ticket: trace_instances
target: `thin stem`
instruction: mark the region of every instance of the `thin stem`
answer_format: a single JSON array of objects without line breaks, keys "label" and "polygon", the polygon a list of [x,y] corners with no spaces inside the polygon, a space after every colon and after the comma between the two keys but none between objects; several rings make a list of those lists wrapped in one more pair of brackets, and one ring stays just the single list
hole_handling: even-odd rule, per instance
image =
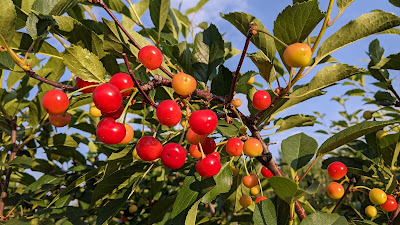
[{"label": "thin stem", "polygon": [[245,169],[246,174],[248,177],[249,173],[247,167],[247,165],[244,154],[242,151],[242,156],[241,156],[243,160],[243,162]]},{"label": "thin stem", "polygon": [[330,213],[335,213],[338,208],[342,202],[343,200],[351,191],[352,186],[356,183],[356,179],[354,178],[352,178],[352,179],[349,183],[344,193],[344,194],[337,203],[332,212]]},{"label": "thin stem", "polygon": [[138,91],[137,88],[131,95],[128,101],[128,102],[125,107],[120,117],[117,122],[120,123],[122,119],[123,118],[124,118],[130,105],[131,105],[131,102]]},{"label": "thin stem", "polygon": [[24,61],[26,61],[29,55],[29,54],[32,50],[35,43],[35,42],[34,40],[28,49],[24,57]]},{"label": "thin stem", "polygon": [[274,39],[284,46],[286,49],[288,46],[288,45],[278,38],[267,31],[262,30],[258,30],[258,29],[255,31],[266,34]]},{"label": "thin stem", "polygon": [[314,159],[314,160],[307,169],[303,175],[299,178],[298,182],[301,182],[311,169],[322,156],[319,156]]},{"label": "thin stem", "polygon": [[400,96],[399,95],[393,87],[391,83],[388,85],[388,88],[396,97],[399,102],[400,100]]},{"label": "thin stem", "polygon": [[75,94],[82,91],[83,90],[99,86],[98,84],[96,85],[92,85],[86,86],[80,89],[74,91],[68,94],[67,97],[70,97]]},{"label": "thin stem", "polygon": [[252,23],[246,37],[246,41],[242,52],[241,57],[236,70],[234,74],[233,73],[233,78],[229,96],[228,97],[227,102],[229,105],[232,101],[236,87],[236,86],[238,79],[240,70],[246,54],[249,44],[251,39],[254,34],[254,27]]},{"label": "thin stem", "polygon": [[329,27],[333,25],[344,11],[345,10],[340,10],[336,17],[335,17],[333,21],[328,22],[327,26]]},{"label": "thin stem", "polygon": [[126,53],[123,53],[122,55],[124,59],[124,61],[127,67],[129,73],[140,93],[144,98],[146,101],[148,103],[155,108],[157,108],[157,106],[151,98],[146,94],[142,88],[142,87],[136,77],[133,71],[130,66]]},{"label": "thin stem", "polygon": [[181,99],[182,101],[183,102],[190,107],[190,109],[194,112],[197,110],[191,105],[187,99]]},{"label": "thin stem", "polygon": [[[129,33],[122,25],[107,6],[104,2],[103,0],[88,0],[89,2],[97,4],[101,6],[110,16],[115,22],[117,25],[128,38],[129,42],[135,46],[136,48],[140,50],[141,48],[141,47],[133,38]],[[167,75],[171,78],[174,76],[162,66],[159,68],[161,70]]]},{"label": "thin stem", "polygon": [[94,21],[98,22],[98,21],[93,12],[87,5],[81,4],[84,8],[85,10]]},{"label": "thin stem", "polygon": [[324,33],[326,29],[330,19],[330,15],[333,7],[334,1],[335,0],[330,0],[328,8],[323,25],[317,38],[312,48],[312,53],[314,53],[318,45],[321,40]]},{"label": "thin stem", "polygon": [[203,160],[205,157],[204,150],[203,152],[202,145],[199,138],[197,134],[196,135],[199,145],[198,143],[198,147],[201,153],[202,157]]},{"label": "thin stem", "polygon": [[294,214],[295,206],[294,208],[295,204],[296,203],[291,203],[290,206],[290,212],[289,225],[293,225],[294,219]]},{"label": "thin stem", "polygon": [[62,44],[64,48],[67,49],[68,47],[61,39],[59,36],[53,33],[52,33],[56,40],[60,42],[61,46]]}]

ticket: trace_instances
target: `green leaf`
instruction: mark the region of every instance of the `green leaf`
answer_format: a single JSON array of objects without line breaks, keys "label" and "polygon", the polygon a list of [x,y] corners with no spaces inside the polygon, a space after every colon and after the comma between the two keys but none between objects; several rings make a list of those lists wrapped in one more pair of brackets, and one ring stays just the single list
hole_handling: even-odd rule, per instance
[{"label": "green leaf", "polygon": [[200,201],[196,201],[198,202],[195,202],[188,212],[188,213],[185,220],[185,225],[194,225],[196,224],[196,220],[198,208]]},{"label": "green leaf", "polygon": [[58,51],[58,50],[47,42],[40,40],[42,41],[35,41],[35,43],[33,43],[31,36],[25,33],[17,32],[14,36],[13,40],[10,46],[14,51],[19,51],[25,53],[26,53],[30,46],[33,44],[33,48],[31,52],[52,57],[59,59],[62,59],[62,55]]},{"label": "green leaf", "polygon": [[308,85],[308,89],[307,93],[327,87],[334,84],[339,81],[360,73],[364,72],[364,70],[356,67],[345,64],[336,64],[334,65],[326,66],[321,69],[317,73],[313,78]]},{"label": "green leaf", "polygon": [[260,51],[255,53],[247,55],[257,67],[261,76],[262,76],[267,83],[271,83],[272,82],[274,78],[272,77],[273,73],[273,65],[269,59]]},{"label": "green leaf", "polygon": [[383,59],[378,63],[374,66],[373,66],[370,68],[377,69],[387,69],[400,70],[400,53],[396,53],[396,54],[389,55],[388,57]]},{"label": "green leaf", "polygon": [[219,69],[217,76],[212,80],[211,87],[211,93],[212,93],[219,96],[227,96],[229,95],[232,84],[233,77],[232,74],[233,74],[229,69],[224,66],[220,66]]},{"label": "green leaf", "polygon": [[270,199],[266,199],[266,200],[261,201],[256,205],[253,216],[254,225],[277,225],[277,217],[275,207],[273,203]]},{"label": "green leaf", "polygon": [[397,7],[400,7],[400,1],[398,0],[389,0],[390,3]]},{"label": "green leaf", "polygon": [[307,86],[308,85],[297,88],[291,95],[290,93],[290,99],[286,98],[281,100],[274,105],[276,106],[269,109],[261,116],[259,122],[258,120],[257,126],[258,126],[265,121],[271,116],[273,116],[295,105],[314,97],[320,96],[325,94],[327,92],[323,92],[319,90],[317,90],[312,92],[308,92],[309,87]]},{"label": "green leaf", "polygon": [[391,121],[365,121],[357,124],[339,132],[326,140],[320,147],[318,151],[317,155],[322,155],[327,153],[343,145],[364,135],[381,129],[386,126],[393,124],[400,123],[400,120],[393,120]]},{"label": "green leaf", "polygon": [[318,144],[316,140],[310,137],[303,133],[300,133],[289,137],[283,140],[281,145],[282,153],[283,157],[288,164],[296,171],[301,168],[308,164],[309,162],[314,156],[318,148]]},{"label": "green leaf", "polygon": [[[281,40],[288,45],[295,43],[300,43],[304,41],[310,34],[317,25],[325,16],[319,8],[317,0],[310,0],[303,3],[296,4],[287,6],[277,17],[274,23],[273,33],[277,38]],[[283,52],[286,47],[281,44],[277,41],[275,41],[276,46],[282,58]]]},{"label": "green leaf", "polygon": [[400,144],[399,139],[400,133],[396,133],[398,134],[390,134],[383,137],[379,140],[380,147],[381,149],[380,151],[385,165],[392,169],[395,164],[397,161],[399,154],[400,148]]},{"label": "green leaf", "polygon": [[229,138],[230,137],[236,137],[239,133],[239,128],[241,127],[241,123],[236,120],[233,121],[236,121],[232,124],[228,124],[225,120],[219,120],[217,125],[216,129],[219,133],[225,137]]},{"label": "green leaf", "polygon": [[226,163],[221,166],[221,169],[219,173],[213,177],[214,180],[216,184],[215,187],[214,187],[201,198],[201,202],[205,203],[209,203],[213,201],[216,197],[217,196],[223,193],[227,193],[230,189],[233,181],[232,180],[232,172],[229,163]]},{"label": "green leaf", "polygon": [[106,205],[101,207],[98,213],[98,218],[97,216],[96,224],[102,225],[106,225],[110,224],[106,221],[108,221],[114,217],[120,210],[122,206],[126,203],[132,191],[132,187],[128,188],[126,188],[119,192],[116,198],[109,201]]},{"label": "green leaf", "polygon": [[178,65],[188,74],[193,74],[192,61],[191,52],[188,46],[186,41],[183,41],[173,47],[172,54],[172,58],[175,58]]},{"label": "green leaf", "polygon": [[192,190],[191,187],[196,182],[196,178],[193,176],[186,176],[180,189],[178,193],[178,195],[174,203],[172,212],[170,216],[171,219],[175,219],[174,218],[179,216],[180,217],[186,218],[186,213],[184,212],[189,210],[188,209],[197,199],[199,192]]},{"label": "green leaf", "polygon": [[[254,26],[257,26],[257,29],[265,32],[269,32],[262,23],[262,22],[250,14],[242,12],[233,12],[235,13],[221,14],[221,17],[228,21],[240,31],[243,35],[247,36],[248,31],[252,22],[254,23]],[[273,38],[264,33],[260,32],[252,37],[251,41],[270,61],[274,60],[276,52],[276,47]]]},{"label": "green leaf", "polygon": [[338,7],[340,11],[344,11],[348,6],[354,2],[354,0],[338,0],[336,1],[337,7]]},{"label": "green leaf", "polygon": [[15,65],[14,61],[13,60],[9,54],[8,52],[0,52],[0,69],[11,70],[13,70]]},{"label": "green leaf", "polygon": [[174,195],[159,201],[154,204],[151,210],[150,216],[149,219],[148,224],[153,224],[162,221],[163,219],[166,215],[173,205],[176,199],[177,195]]},{"label": "green leaf", "polygon": [[379,105],[387,106],[391,106],[396,100],[397,99],[390,94],[391,93],[380,91],[379,91],[375,93],[374,97],[376,101]]},{"label": "green leaf", "polygon": [[61,146],[76,148],[78,147],[78,143],[69,135],[68,135],[60,133],[53,136],[48,139],[48,146],[51,147],[56,146],[54,147]]},{"label": "green leaf", "polygon": [[64,180],[64,177],[62,176],[54,176],[46,174],[42,175],[37,181],[34,182],[26,188],[25,187],[24,193],[36,192],[46,190],[56,186],[57,184],[58,186],[60,182]]},{"label": "green leaf", "polygon": [[316,120],[316,117],[307,115],[299,114],[295,115],[293,115],[285,117],[286,118],[279,119],[276,121],[275,122],[275,126],[279,126],[279,128],[276,132],[276,133],[291,129],[295,127],[309,126],[313,126]]},{"label": "green leaf", "polygon": [[140,18],[149,8],[149,0],[141,0],[143,1],[139,1],[134,4],[133,5],[133,10],[132,7],[129,7],[130,15],[128,16],[123,13],[120,14],[122,14],[122,18],[121,22],[122,26],[126,28],[128,30],[132,30],[137,23],[139,23],[137,15]]},{"label": "green leaf", "polygon": [[193,7],[186,10],[185,15],[189,15],[189,14],[198,12],[209,0],[200,0],[197,4],[197,5]]},{"label": "green leaf", "polygon": [[337,214],[331,214],[319,212],[316,212],[306,217],[300,224],[303,225],[313,225],[317,224],[332,225],[340,225],[347,224],[347,221],[345,217]]},{"label": "green leaf", "polygon": [[86,27],[78,21],[70,17],[58,16],[53,16],[53,17],[57,23],[57,28],[54,28],[55,32],[60,35],[73,45],[79,45],[83,48],[87,49],[91,52],[95,54],[101,59],[105,54],[103,48],[103,42],[101,38],[94,32]]},{"label": "green leaf", "polygon": [[28,168],[32,167],[33,163],[33,159],[30,157],[28,157],[24,155],[22,156],[17,157],[10,162],[9,161],[9,165],[22,166],[20,167]]},{"label": "green leaf", "polygon": [[94,169],[84,174],[77,179],[71,183],[59,193],[52,201],[49,205],[51,205],[59,199],[64,196],[70,192],[74,189],[85,183],[86,183],[91,179],[100,174],[104,172],[103,168],[101,166],[100,168]]},{"label": "green leaf", "polygon": [[207,83],[210,77],[213,77],[216,73],[216,67],[220,65],[223,61],[224,55],[224,42],[220,33],[215,25],[211,24],[209,28],[208,28],[203,32],[196,34],[194,42],[192,58],[193,67],[194,71],[194,75],[197,80]]},{"label": "green leaf", "polygon": [[374,11],[374,12],[362,15],[355,20],[350,22],[344,26],[339,30],[332,35],[323,42],[317,52],[316,62],[321,60],[333,52],[354,42],[369,36],[380,32],[400,25],[400,18],[391,13],[387,13],[382,11]]},{"label": "green leaf", "polygon": [[274,176],[270,178],[269,177],[268,181],[277,196],[289,204],[290,204],[295,201],[295,197],[296,198],[303,195],[304,194],[304,190],[300,189],[297,184],[287,178],[283,177]]},{"label": "green leaf", "polygon": [[390,60],[386,58],[382,58],[384,57],[384,51],[383,47],[381,47],[378,39],[376,39],[371,42],[369,46],[369,50],[368,54],[371,60],[370,61],[368,65],[368,68],[372,76],[379,81],[384,83],[388,83],[389,78],[389,74],[387,70],[381,69],[381,66],[378,65],[383,65]]},{"label": "green leaf", "polygon": [[[16,24],[16,18],[17,16],[13,1],[11,0],[3,0],[1,4],[0,11],[0,34],[5,40],[7,44],[11,43],[11,42],[16,31],[15,22]],[[1,41],[0,40],[0,44],[3,45]]]},{"label": "green leaf", "polygon": [[159,36],[160,36],[162,29],[163,29],[168,17],[170,5],[170,0],[150,0],[149,6],[150,14],[151,19],[153,23],[158,31]]},{"label": "green leaf", "polygon": [[64,58],[64,63],[71,72],[78,77],[86,81],[93,82],[102,83],[106,83],[105,79],[106,71],[103,66],[103,65],[97,56],[85,49],[80,46],[76,46],[67,48],[63,58]]},{"label": "green leaf", "polygon": [[32,10],[40,14],[45,15],[52,15],[59,16],[63,14],[76,5],[79,1],[80,0],[37,0],[33,3],[32,8]]}]

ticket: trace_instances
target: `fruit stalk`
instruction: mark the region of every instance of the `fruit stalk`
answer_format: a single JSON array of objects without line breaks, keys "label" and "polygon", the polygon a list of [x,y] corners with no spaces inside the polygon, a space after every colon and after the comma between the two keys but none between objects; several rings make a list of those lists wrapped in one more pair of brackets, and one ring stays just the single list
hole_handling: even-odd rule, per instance
[{"label": "fruit stalk", "polygon": [[343,195],[337,203],[335,207],[334,208],[331,213],[335,213],[336,211],[337,210],[344,199],[351,191],[351,189],[356,183],[357,182],[355,178],[353,177],[350,181]]},{"label": "fruit stalk", "polygon": [[131,68],[127,57],[126,53],[123,53],[122,55],[124,59],[124,61],[127,67],[129,73],[139,91],[147,102],[148,103],[155,108],[157,108],[157,106],[151,98],[149,98],[149,97],[142,88],[141,85],[134,74],[134,73]]},{"label": "fruit stalk", "polygon": [[[3,218],[5,205],[5,201],[7,197],[7,192],[10,180],[12,169],[12,165],[8,165],[6,173],[6,177],[4,181],[1,185],[1,189],[0,208],[0,216],[2,220]],[[11,139],[13,147],[9,156],[9,162],[11,162],[15,157],[18,150],[18,148],[16,144],[17,130],[16,131],[17,125],[17,117],[14,117],[13,120],[9,121],[9,124],[12,130],[11,133]]]},{"label": "fruit stalk", "polygon": [[396,198],[398,205],[395,211],[394,210],[390,217],[387,225],[394,225],[397,219],[398,215],[400,212],[400,198],[398,195]]},{"label": "fruit stalk", "polygon": [[239,75],[240,70],[243,62],[246,55],[247,50],[251,39],[255,32],[255,28],[254,28],[253,24],[251,24],[248,32],[246,38],[245,44],[242,52],[241,57],[236,70],[234,74],[233,73],[233,78],[229,96],[228,95],[228,99],[227,103],[230,104],[232,101],[234,94],[235,90]]},{"label": "fruit stalk", "polygon": [[391,83],[389,83],[388,88],[396,97],[397,99],[397,103],[395,104],[399,104],[400,100],[400,96],[399,95],[393,87]]},{"label": "fruit stalk", "polygon": [[[114,15],[108,7],[104,2],[103,0],[86,0],[89,2],[93,4],[97,4],[103,8],[110,16],[115,22],[117,25],[128,38],[128,41],[132,44],[138,49],[139,49],[140,51],[141,47],[133,38],[128,32],[122,25]],[[161,66],[159,69],[161,70],[167,75],[171,78],[174,76],[167,70],[163,67]]]}]

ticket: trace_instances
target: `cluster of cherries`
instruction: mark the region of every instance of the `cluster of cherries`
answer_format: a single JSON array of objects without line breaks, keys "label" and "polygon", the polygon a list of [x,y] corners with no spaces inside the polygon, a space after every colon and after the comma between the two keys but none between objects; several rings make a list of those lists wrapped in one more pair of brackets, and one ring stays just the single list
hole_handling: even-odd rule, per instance
[{"label": "cluster of cherries", "polygon": [[[380,205],[383,211],[390,212],[396,210],[398,205],[396,199],[391,195],[387,195],[382,189],[374,188],[369,191],[369,198],[371,202],[375,205]],[[328,167],[328,173],[330,177],[334,180],[339,180],[343,178],[347,173],[347,169],[346,165],[337,161],[332,163]],[[335,182],[331,182],[328,186],[327,192],[330,197],[334,199],[340,199],[344,194],[344,189],[342,184]],[[366,207],[365,211],[366,215],[372,218],[377,215],[377,210],[375,206],[370,205]],[[355,187],[354,190],[358,190],[358,188],[362,188],[361,186],[359,187]],[[363,187],[367,189],[369,188]]]}]

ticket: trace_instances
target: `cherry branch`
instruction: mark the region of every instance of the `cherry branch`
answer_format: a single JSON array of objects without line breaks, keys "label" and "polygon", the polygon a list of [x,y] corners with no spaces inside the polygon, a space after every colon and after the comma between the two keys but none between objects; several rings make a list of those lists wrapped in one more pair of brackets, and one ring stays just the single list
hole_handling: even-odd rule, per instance
[{"label": "cherry branch", "polygon": [[228,103],[229,105],[232,101],[233,97],[236,87],[239,75],[240,70],[246,54],[250,41],[252,37],[255,33],[255,28],[253,25],[253,23],[251,23],[249,30],[247,34],[245,44],[236,70],[234,74],[233,73],[233,78],[229,96],[228,97]]},{"label": "cherry branch", "polygon": [[[1,188],[0,209],[0,215],[1,219],[0,220],[6,220],[3,215],[4,215],[5,201],[7,197],[7,192],[10,180],[12,170],[12,166],[10,164],[7,168],[6,175],[4,182],[1,184]],[[9,121],[9,124],[12,130],[11,133],[11,141],[13,146],[9,158],[9,162],[11,162],[15,157],[18,150],[16,143],[17,131],[17,117],[14,117],[13,119]]]},{"label": "cherry branch", "polygon": [[390,217],[388,222],[387,225],[394,225],[397,219],[398,215],[400,212],[400,196],[397,196],[397,203],[398,205],[395,211],[394,210]]},{"label": "cherry branch", "polygon": [[395,96],[397,99],[396,103],[395,101],[395,106],[400,107],[400,97],[399,95],[393,87],[391,83],[389,83],[388,88]]},{"label": "cherry branch", "polygon": [[135,75],[133,70],[131,69],[128,58],[126,54],[127,53],[123,53],[122,55],[127,68],[130,75],[139,91],[146,101],[148,103],[155,108],[157,108],[157,106],[153,100],[148,96],[142,88],[141,84],[140,84]]},{"label": "cherry branch", "polygon": [[[135,46],[136,48],[140,50],[141,48],[141,47],[133,38],[129,33],[122,25],[114,15],[108,7],[104,2],[103,0],[86,0],[89,2],[93,4],[97,4],[103,8],[110,16],[115,22],[117,25],[127,37],[129,42]],[[167,70],[163,67],[161,66],[159,69],[161,70],[167,75],[171,78],[174,76]]]},{"label": "cherry branch", "polygon": [[348,185],[343,195],[337,203],[331,213],[335,213],[336,211],[339,207],[344,199],[351,191],[351,189],[354,185],[357,182],[355,178],[353,177],[348,184]]},{"label": "cherry branch", "polygon": [[77,89],[77,87],[68,85],[62,84],[58,82],[52,81],[48,79],[38,75],[37,73],[30,69],[30,70],[24,72],[27,74],[27,75],[34,79],[38,80],[42,82],[50,85],[61,89],[64,91],[76,91]]}]

